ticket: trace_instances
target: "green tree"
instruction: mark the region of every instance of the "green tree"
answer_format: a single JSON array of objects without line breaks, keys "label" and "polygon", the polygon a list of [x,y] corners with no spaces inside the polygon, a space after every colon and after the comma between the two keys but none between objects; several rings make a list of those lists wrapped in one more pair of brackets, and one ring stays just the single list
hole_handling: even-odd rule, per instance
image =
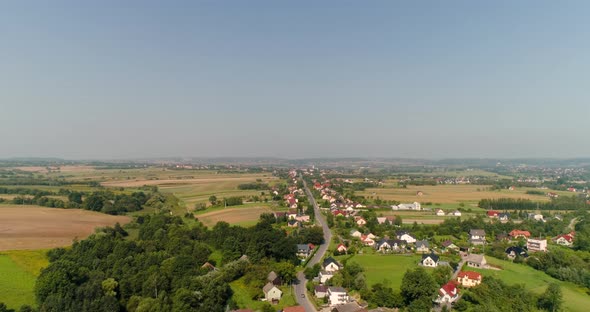
[{"label": "green tree", "polygon": [[552,312],[560,311],[562,306],[563,300],[562,292],[560,286],[555,283],[550,283],[545,292],[541,296],[538,301],[538,307],[541,309]]},{"label": "green tree", "polygon": [[211,195],[209,198],[209,203],[210,201],[211,205],[216,205],[217,203],[217,197],[215,195]]},{"label": "green tree", "polygon": [[425,299],[430,301],[438,288],[438,286],[432,276],[422,268],[420,267],[413,270],[408,270],[404,275],[401,286],[401,294],[406,304],[408,305],[415,301]]},{"label": "green tree", "polygon": [[118,282],[113,278],[109,278],[102,281],[102,288],[105,295],[108,296],[115,297],[117,294],[116,290],[118,286]]}]

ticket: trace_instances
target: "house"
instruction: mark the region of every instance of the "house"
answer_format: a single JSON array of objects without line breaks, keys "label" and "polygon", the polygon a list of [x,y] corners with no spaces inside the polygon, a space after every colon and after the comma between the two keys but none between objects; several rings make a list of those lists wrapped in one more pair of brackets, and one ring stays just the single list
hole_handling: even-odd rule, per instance
[{"label": "house", "polygon": [[392,210],[417,210],[417,211],[421,210],[421,206],[420,203],[416,202],[415,202],[411,204],[405,204],[393,205],[391,206]]},{"label": "house", "polygon": [[346,253],[347,251],[347,247],[343,244],[339,244],[336,249],[339,253]]},{"label": "house", "polygon": [[289,227],[293,228],[298,227],[300,226],[300,222],[296,220],[292,219],[290,219],[287,223],[288,227]]},{"label": "house", "polygon": [[325,297],[327,295],[328,287],[324,285],[316,285],[314,289],[314,293],[317,298],[321,299]]},{"label": "house", "polygon": [[528,257],[528,255],[525,249],[522,248],[517,246],[510,246],[512,247],[508,247],[505,251],[506,255],[509,259],[514,260],[517,256],[524,257],[522,258]]},{"label": "house", "polygon": [[452,241],[448,240],[441,243],[442,248],[446,251],[447,250],[451,250],[458,251],[459,249],[459,247],[455,245]]},{"label": "house", "polygon": [[457,282],[464,287],[473,287],[478,285],[481,284],[482,280],[482,275],[479,273],[471,271],[463,271],[458,273],[457,278]]},{"label": "house", "polygon": [[374,234],[370,233],[369,232],[366,236],[371,239],[373,239],[377,238]]},{"label": "house", "polygon": [[277,220],[284,218],[286,218],[287,213],[285,212],[275,212],[274,215]]},{"label": "house", "polygon": [[463,214],[458,210],[456,210],[452,212],[447,215],[454,216],[459,216],[459,217]]},{"label": "house", "polygon": [[376,250],[384,253],[392,251],[399,251],[403,250],[406,246],[406,242],[401,240],[394,240],[382,239],[379,241],[374,245]]},{"label": "house", "polygon": [[528,217],[529,219],[537,221],[541,221],[545,222],[544,218],[542,214],[530,213],[529,212]]},{"label": "house", "polygon": [[298,217],[298,212],[296,207],[294,208],[290,208],[288,212],[287,213],[287,219],[296,219],[297,215]]},{"label": "house", "polygon": [[426,254],[422,255],[421,265],[427,267],[437,267],[439,262],[439,256],[438,256],[433,253],[429,254]]},{"label": "house", "polygon": [[329,302],[330,306],[333,306],[340,305],[348,303],[349,299],[348,295],[345,289],[341,287],[330,287],[329,286],[327,296],[328,294]]},{"label": "house", "polygon": [[215,266],[208,262],[205,262],[201,267],[201,268],[206,269],[210,271],[215,271],[218,269]]},{"label": "house", "polygon": [[508,190],[513,191],[515,190],[515,186],[510,186],[508,189]]},{"label": "house", "polygon": [[445,216],[445,212],[441,209],[436,209],[435,213],[437,217],[438,216]]},{"label": "house", "polygon": [[361,242],[366,246],[371,246],[371,247],[375,245],[375,241],[367,235],[362,235],[361,238]]},{"label": "house", "polygon": [[340,270],[341,266],[342,267],[334,258],[330,257],[328,257],[323,261],[322,266],[323,269],[328,272],[334,272]]},{"label": "house", "polygon": [[570,192],[576,192],[577,190],[577,189],[573,187],[569,187],[567,190]]},{"label": "house", "polygon": [[499,213],[498,215],[498,219],[503,222],[507,222],[510,218],[510,214],[508,213]]},{"label": "house", "polygon": [[355,217],[355,222],[356,222],[358,226],[362,226],[366,225],[367,221],[364,218],[360,217]]},{"label": "house", "polygon": [[312,250],[308,244],[297,244],[297,256],[302,258],[306,258],[310,256],[312,251]]},{"label": "house", "polygon": [[273,271],[271,271],[267,276],[267,282],[269,282],[276,286],[280,286],[282,283],[282,281],[280,277]]},{"label": "house", "polygon": [[405,231],[398,231],[396,234],[397,239],[406,241],[408,244],[415,243],[416,241],[416,240],[409,232]]},{"label": "house", "polygon": [[357,302],[350,302],[345,304],[344,304],[333,307],[330,311],[331,312],[367,312],[367,310],[359,305]]},{"label": "house", "polygon": [[307,222],[311,222],[309,221],[311,220],[309,215],[299,215],[295,217],[295,221],[296,220],[303,223]]},{"label": "house", "polygon": [[380,224],[390,224],[388,225],[394,224],[394,222],[396,218],[395,216],[388,216],[384,217],[377,217],[377,222]]},{"label": "house", "polygon": [[422,240],[416,242],[416,252],[420,253],[424,253],[429,252],[429,245],[428,241],[424,240]]},{"label": "house", "polygon": [[345,217],[346,217],[346,212],[341,210],[335,210],[333,211],[332,212],[333,216],[336,217],[340,216]]},{"label": "house", "polygon": [[435,302],[440,303],[451,303],[456,301],[459,297],[459,292],[456,286],[453,282],[449,282],[441,287],[438,294],[439,294]]},{"label": "house", "polygon": [[482,254],[469,254],[469,255],[465,257],[465,261],[469,267],[482,268],[487,268],[487,260],[486,260],[484,255]]},{"label": "house", "polygon": [[352,230],[351,230],[350,234],[352,237],[356,237],[360,238],[362,235],[363,234],[359,231],[354,229]]},{"label": "house", "polygon": [[547,195],[548,197],[553,198],[557,198],[560,196],[556,193],[552,192],[548,192]]},{"label": "house", "polygon": [[574,236],[571,234],[561,234],[554,238],[554,242],[557,244],[565,246],[570,247],[573,245]]},{"label": "house", "polygon": [[318,275],[320,283],[324,284],[325,283],[329,280],[334,276],[334,273],[332,272],[324,271],[320,271],[319,275]]},{"label": "house", "polygon": [[469,235],[470,235],[469,242],[474,245],[483,245],[486,243],[485,232],[483,229],[474,229],[470,230]]},{"label": "house", "polygon": [[302,306],[293,306],[291,307],[287,307],[283,308],[282,312],[305,312],[305,308]]},{"label": "house", "polygon": [[270,282],[263,287],[263,290],[264,294],[266,301],[267,301],[271,303],[278,303],[278,301],[280,301],[282,295],[282,291],[277,287]]},{"label": "house", "polygon": [[547,250],[547,240],[545,239],[536,239],[530,238],[528,239],[527,240],[527,250],[530,252],[546,252]]},{"label": "house", "polygon": [[487,216],[490,218],[497,218],[500,212],[498,211],[492,210],[488,210],[487,212]]},{"label": "house", "polygon": [[531,235],[529,231],[520,230],[514,229],[509,234],[509,235],[512,239],[516,239],[521,238],[528,239]]}]

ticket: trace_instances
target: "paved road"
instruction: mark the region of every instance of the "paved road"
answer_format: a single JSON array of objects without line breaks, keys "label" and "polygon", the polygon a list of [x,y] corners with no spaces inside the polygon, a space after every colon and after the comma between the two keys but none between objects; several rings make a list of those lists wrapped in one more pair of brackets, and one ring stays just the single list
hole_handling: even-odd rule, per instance
[{"label": "paved road", "polygon": [[[299,176],[304,185],[304,189],[307,195],[309,201],[314,207],[316,223],[319,223],[322,227],[324,235],[324,239],[325,243],[319,246],[317,251],[305,267],[311,267],[320,261],[324,256],[328,248],[332,235],[331,231],[328,226],[326,221],[319,208],[312,194],[304,180]],[[317,310],[310,300],[307,291],[306,286],[307,280],[301,270],[297,275],[297,280],[294,286],[296,299],[298,304],[304,307],[306,312],[316,312]]]}]

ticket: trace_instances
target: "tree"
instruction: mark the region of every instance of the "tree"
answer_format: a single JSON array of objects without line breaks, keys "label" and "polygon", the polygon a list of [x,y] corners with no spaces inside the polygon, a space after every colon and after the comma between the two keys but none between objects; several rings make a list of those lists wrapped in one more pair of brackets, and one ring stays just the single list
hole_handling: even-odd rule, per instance
[{"label": "tree", "polygon": [[108,296],[115,297],[117,294],[116,290],[118,286],[118,282],[114,279],[113,278],[109,278],[102,281],[102,288],[104,292],[105,295]]},{"label": "tree", "polygon": [[452,270],[449,266],[443,265],[445,266],[437,266],[434,270],[432,274],[433,277],[438,285],[442,285],[444,284],[451,278],[452,274]]},{"label": "tree", "polygon": [[413,270],[408,270],[404,275],[401,286],[401,294],[406,304],[410,305],[413,301],[425,299],[430,300],[438,289],[438,286],[432,276],[422,268],[420,267]]},{"label": "tree", "polygon": [[217,201],[217,197],[215,195],[211,195],[209,198],[209,203],[210,201],[211,205],[216,205]]},{"label": "tree", "polygon": [[561,290],[559,285],[555,283],[550,283],[543,295],[539,298],[538,303],[538,307],[541,309],[552,312],[560,311],[563,303],[563,298]]},{"label": "tree", "polygon": [[14,310],[12,309],[8,309],[6,305],[4,303],[0,303],[0,312],[14,312]]}]

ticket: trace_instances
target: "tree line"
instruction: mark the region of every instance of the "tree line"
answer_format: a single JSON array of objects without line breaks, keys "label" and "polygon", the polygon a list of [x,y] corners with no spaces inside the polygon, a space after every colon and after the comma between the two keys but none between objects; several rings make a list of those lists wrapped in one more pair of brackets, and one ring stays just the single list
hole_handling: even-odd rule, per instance
[{"label": "tree line", "polygon": [[526,199],[498,198],[500,199],[483,199],[479,201],[478,206],[485,209],[504,210],[577,210],[590,208],[590,206],[585,199],[574,196],[569,197],[565,196],[562,196],[558,198],[554,198],[548,202],[536,202]]}]

